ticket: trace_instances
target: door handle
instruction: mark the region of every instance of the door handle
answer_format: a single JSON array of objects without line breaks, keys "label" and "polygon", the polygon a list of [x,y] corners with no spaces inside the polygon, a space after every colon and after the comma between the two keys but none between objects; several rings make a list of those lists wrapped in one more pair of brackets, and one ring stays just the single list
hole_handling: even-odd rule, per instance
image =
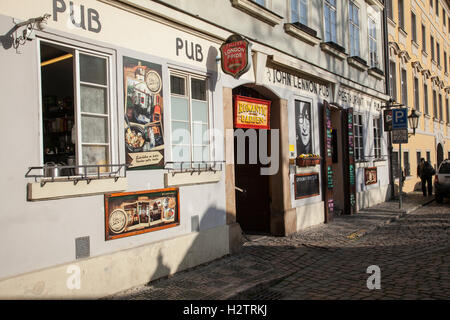
[{"label": "door handle", "polygon": [[235,186],[235,190],[239,191],[240,192],[245,194],[246,192],[246,190],[244,189],[238,188],[240,187]]}]

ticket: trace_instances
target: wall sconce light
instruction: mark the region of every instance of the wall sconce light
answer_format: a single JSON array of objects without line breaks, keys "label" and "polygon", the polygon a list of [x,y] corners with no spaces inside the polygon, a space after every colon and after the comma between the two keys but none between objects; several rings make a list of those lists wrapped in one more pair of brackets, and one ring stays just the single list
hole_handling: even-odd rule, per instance
[{"label": "wall sconce light", "polygon": [[[27,40],[31,40],[30,38],[34,30],[43,30],[46,24],[48,19],[52,15],[48,14],[44,14],[43,16],[36,18],[32,18],[20,23],[16,24],[12,31],[16,34],[13,38],[13,47],[17,50],[20,45],[24,45]],[[20,32],[16,32],[22,27],[26,27],[22,31],[19,37]]]}]

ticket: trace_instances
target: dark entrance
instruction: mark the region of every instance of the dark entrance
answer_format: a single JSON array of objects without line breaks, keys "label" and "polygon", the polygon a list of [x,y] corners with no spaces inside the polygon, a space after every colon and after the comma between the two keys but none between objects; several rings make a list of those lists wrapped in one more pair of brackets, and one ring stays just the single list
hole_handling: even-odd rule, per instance
[{"label": "dark entrance", "polygon": [[[255,152],[259,155],[259,145],[260,139],[267,139],[268,150],[270,150],[270,129],[265,137],[261,134],[261,130],[249,129],[233,129],[236,130],[243,130],[245,137],[245,150],[238,150],[238,144],[237,137],[234,138],[234,152],[235,174],[236,198],[236,219],[245,233],[270,233],[270,207],[271,203],[270,184],[270,177],[266,175],[261,175],[260,169],[264,166],[260,161],[259,156],[254,156],[250,156],[249,152]],[[269,100],[251,88],[242,86],[237,88],[233,89],[233,96],[238,95],[254,98]],[[238,163],[238,153],[245,152],[245,163]],[[256,163],[250,163],[251,158],[256,158]]]},{"label": "dark entrance", "polygon": [[322,111],[322,125],[323,131],[322,156],[322,175],[324,178],[322,188],[324,197],[325,211],[325,222],[331,222],[334,216],[345,214],[351,214],[355,212],[356,203],[355,192],[355,175],[354,156],[353,133],[353,108],[345,109],[338,106],[330,104],[324,100]]},{"label": "dark entrance", "polygon": [[439,143],[437,147],[437,164],[436,168],[438,168],[440,164],[443,160],[443,148],[441,144]]}]

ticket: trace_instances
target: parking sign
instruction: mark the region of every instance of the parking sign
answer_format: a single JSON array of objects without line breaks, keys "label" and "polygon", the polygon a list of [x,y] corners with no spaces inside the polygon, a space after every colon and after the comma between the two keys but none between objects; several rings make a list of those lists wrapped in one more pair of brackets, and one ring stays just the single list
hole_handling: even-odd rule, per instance
[{"label": "parking sign", "polygon": [[392,116],[392,128],[393,130],[406,129],[408,128],[407,109],[408,108],[400,108],[398,109],[393,109]]}]

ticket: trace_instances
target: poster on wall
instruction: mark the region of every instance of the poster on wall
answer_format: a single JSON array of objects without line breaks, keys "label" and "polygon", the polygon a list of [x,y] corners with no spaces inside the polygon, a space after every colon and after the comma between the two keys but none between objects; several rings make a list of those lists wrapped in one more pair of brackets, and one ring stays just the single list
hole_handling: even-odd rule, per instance
[{"label": "poster on wall", "polygon": [[365,184],[365,185],[369,185],[377,183],[377,167],[370,167],[368,168],[364,168]]},{"label": "poster on wall", "polygon": [[164,146],[163,123],[162,67],[160,65],[123,56],[124,75],[125,119],[125,138],[126,160],[129,169],[156,169],[163,168],[164,164]]},{"label": "poster on wall", "polygon": [[311,103],[302,101],[295,100],[295,120],[296,136],[297,152],[297,156],[304,154],[313,154],[312,149],[311,116]]},{"label": "poster on wall", "polygon": [[179,192],[179,188],[169,188],[165,189],[121,193],[105,194],[105,240],[110,240],[149,232],[163,229],[178,226],[180,221]]},{"label": "poster on wall", "polygon": [[271,101],[235,95],[235,128],[244,128],[263,129],[270,130],[270,109]]}]

